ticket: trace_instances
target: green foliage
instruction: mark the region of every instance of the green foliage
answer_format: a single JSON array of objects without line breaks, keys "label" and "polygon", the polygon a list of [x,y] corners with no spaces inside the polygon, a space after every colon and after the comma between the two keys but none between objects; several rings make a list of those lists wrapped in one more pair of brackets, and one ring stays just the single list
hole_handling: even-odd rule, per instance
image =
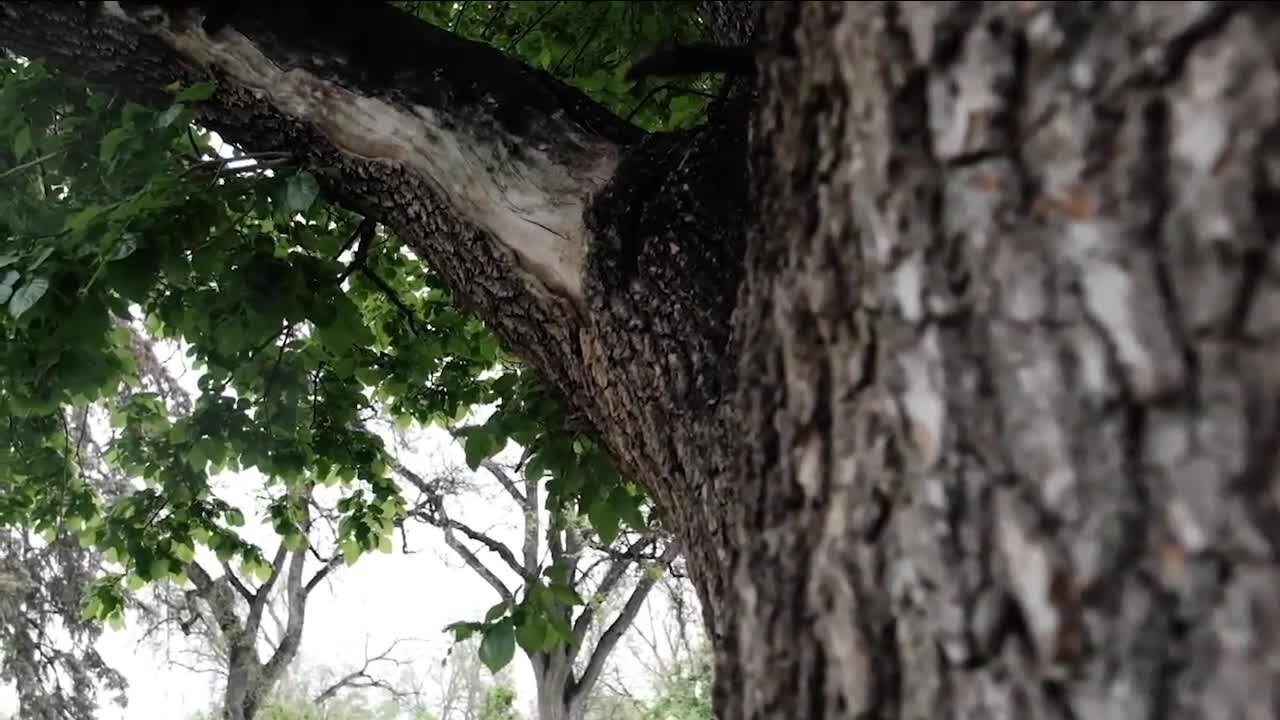
[{"label": "green foliage", "polygon": [[502,686],[497,686],[490,689],[486,695],[479,716],[479,720],[519,720],[520,716],[514,708],[516,697],[515,691],[510,687]]},{"label": "green foliage", "polygon": [[662,691],[644,713],[643,720],[714,720],[711,695],[713,680],[711,660],[707,653],[702,653],[680,667],[673,677],[668,678]]},{"label": "green foliage", "polygon": [[[185,568],[201,545],[254,574],[268,568],[259,548],[240,537],[246,512],[215,496],[209,480],[220,472],[258,471],[273,499],[265,517],[292,548],[305,543],[299,499],[313,485],[341,485],[339,542],[348,563],[375,549],[390,550],[390,533],[405,509],[381,439],[363,425],[371,414],[455,429],[473,468],[514,442],[533,450],[526,472],[547,484],[548,507],[577,507],[607,543],[625,526],[647,528],[646,500],[592,439],[565,429],[563,412],[536,374],[503,353],[484,324],[457,309],[430,269],[402,252],[396,239],[378,233],[358,254],[362,267],[349,267],[361,219],[327,202],[316,179],[326,169],[294,166],[278,154],[242,155],[235,164],[218,155],[211,136],[192,124],[196,106],[216,90],[211,83],[173,88],[169,106],[149,109],[49,72],[41,64],[1,60],[0,70],[0,323],[0,524],[47,532],[64,527],[119,567],[91,585],[83,609],[86,617],[122,624],[126,588],[164,579],[185,582]],[[697,36],[691,3],[511,3],[415,3],[428,19],[515,53],[524,61],[555,73],[645,127],[664,130],[694,123],[705,101],[667,89],[653,93],[620,80],[634,58],[661,42]],[[509,663],[515,643],[529,651],[569,640],[569,630],[553,609],[583,601],[552,576],[525,587],[519,603],[482,622],[451,626],[457,634],[479,632],[491,668]],[[114,434],[106,457],[142,487],[108,503],[83,478],[65,412],[88,405],[109,406]],[[135,346],[139,325],[148,337],[177,346],[201,373],[194,407],[181,415],[142,383]],[[497,407],[482,423],[457,427],[478,405]]]},{"label": "green foliage", "polygon": [[543,0],[521,0],[499,3],[481,2],[442,3],[404,2],[398,4],[423,19],[477,41],[502,49],[529,65],[548,72],[585,92],[593,99],[643,128],[660,131],[689,127],[702,120],[707,103],[717,89],[713,77],[675,82],[644,81],[638,85],[624,78],[633,63],[660,46],[702,40],[703,32],[696,14],[696,1],[643,2],[599,1],[547,2]]}]

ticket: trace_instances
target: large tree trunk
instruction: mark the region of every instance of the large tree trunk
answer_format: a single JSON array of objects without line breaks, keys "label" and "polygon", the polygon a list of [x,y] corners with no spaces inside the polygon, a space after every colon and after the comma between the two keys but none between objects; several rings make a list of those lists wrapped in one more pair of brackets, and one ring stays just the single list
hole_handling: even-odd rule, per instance
[{"label": "large tree trunk", "polygon": [[1278,229],[1280,16],[1266,7],[1223,3],[1016,3],[787,4],[771,7],[765,96],[756,127],[762,220],[750,246],[740,410],[756,449],[741,464],[742,555],[730,612],[741,629],[729,666],[741,671],[739,687],[723,688],[727,717],[1272,718],[1280,711],[1280,575],[1276,569],[1280,281],[1271,250]]},{"label": "large tree trunk", "polygon": [[[769,3],[761,25],[759,103],[740,93],[698,131],[644,138],[575,92],[493,53],[364,3],[340,4],[322,19],[250,3],[215,40],[187,16],[107,3],[93,24],[63,3],[0,5],[0,44],[135,90],[215,72],[225,81],[203,120],[232,139],[257,149],[291,149],[334,169],[327,192],[391,226],[510,347],[547,375],[666,512],[685,546],[717,652],[717,702],[720,718],[1266,718],[1280,713],[1280,580],[1275,557],[1280,515],[1274,456],[1280,446],[1280,277],[1269,252],[1277,222],[1280,25],[1266,6],[1234,3],[1022,3]],[[746,28],[727,10],[714,24],[726,36]]]}]

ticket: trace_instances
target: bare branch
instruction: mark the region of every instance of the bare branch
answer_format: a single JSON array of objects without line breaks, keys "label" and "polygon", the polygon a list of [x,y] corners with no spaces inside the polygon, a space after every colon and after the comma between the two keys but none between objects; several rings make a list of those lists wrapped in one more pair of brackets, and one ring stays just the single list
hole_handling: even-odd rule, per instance
[{"label": "bare branch", "polygon": [[[449,528],[458,530],[471,539],[481,544],[499,556],[513,570],[524,580],[531,580],[531,573],[521,566],[509,548],[485,534],[475,530],[460,522],[443,517],[443,521]],[[536,568],[536,555],[535,557],[535,570]],[[442,510],[440,515],[444,515]]]},{"label": "bare branch", "polygon": [[394,640],[387,649],[376,655],[369,657],[366,638],[365,658],[360,668],[346,674],[317,694],[313,700],[314,705],[320,706],[330,700],[344,688],[382,689],[397,699],[407,698],[417,696],[417,691],[403,690],[389,682],[371,674],[372,666],[380,662],[389,663],[397,667],[408,666],[408,662],[391,656],[401,639]]},{"label": "bare branch", "polygon": [[[646,536],[634,543],[619,558],[614,559],[601,582],[596,589],[596,593],[607,598],[624,576],[627,570],[636,563],[636,559],[642,551],[656,540],[653,536]],[[574,647],[574,653],[580,647],[594,619],[595,609],[588,605],[579,616],[573,625]],[[667,552],[674,558],[675,543],[668,546]]]},{"label": "bare branch", "polygon": [[302,592],[304,596],[308,596],[320,582],[321,582],[340,564],[341,556],[337,554],[329,558],[325,563],[305,585]]},{"label": "bare branch", "polygon": [[430,482],[405,467],[393,458],[390,463],[393,470],[428,498],[409,514],[441,529],[447,546],[462,558],[465,563],[498,593],[503,600],[514,603],[514,594],[480,558],[462,543],[453,532],[455,528],[499,554],[524,579],[525,574],[508,548],[481,533],[450,519],[443,506],[443,495],[439,489],[440,481]]},{"label": "bare branch", "polygon": [[471,569],[483,578],[506,602],[514,603],[514,595],[496,575],[469,549],[457,539],[450,529],[445,529],[443,534],[447,545],[457,553]]},{"label": "bare branch", "polygon": [[497,463],[490,460],[481,461],[481,465],[501,483],[504,488],[521,507],[526,510],[530,509],[528,499],[517,487],[515,483],[503,467]]},{"label": "bare branch", "polygon": [[[658,575],[650,573],[645,575],[637,584],[627,602],[620,613],[600,637],[580,678],[574,682],[569,692],[570,697],[590,692],[600,674],[609,655],[627,629],[631,625],[644,602],[649,592],[659,579]],[[678,554],[678,547],[676,543],[670,543],[661,559],[667,563]]]}]

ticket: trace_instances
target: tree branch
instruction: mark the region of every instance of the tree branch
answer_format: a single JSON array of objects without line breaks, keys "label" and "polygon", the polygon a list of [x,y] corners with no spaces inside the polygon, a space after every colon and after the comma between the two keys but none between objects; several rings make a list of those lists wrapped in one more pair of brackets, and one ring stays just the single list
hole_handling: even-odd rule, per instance
[{"label": "tree branch", "polygon": [[263,668],[263,674],[268,683],[273,683],[294,658],[300,645],[301,637],[304,624],[307,598],[303,590],[302,580],[306,554],[301,551],[291,552],[285,588],[288,614],[285,632],[281,638],[277,648]]},{"label": "tree branch", "polygon": [[[595,593],[604,597],[608,597],[623,577],[628,569],[636,563],[638,555],[647,547],[655,541],[654,536],[646,536],[631,545],[625,553],[611,563],[603,578],[597,587]],[[574,654],[581,645],[594,619],[595,611],[589,604],[582,612],[573,624]],[[668,552],[674,557],[673,549],[676,545],[672,543],[668,548]]]},{"label": "tree branch", "polygon": [[250,605],[254,602],[255,595],[233,572],[228,562],[221,561],[221,565],[224,570],[224,576],[226,580],[245,601]]},{"label": "tree branch", "polygon": [[496,575],[473,553],[454,536],[450,529],[445,529],[444,534],[446,544],[460,556],[468,566],[490,585],[500,596],[504,600],[510,603],[514,603],[514,595]]},{"label": "tree branch", "polygon": [[[609,655],[627,629],[631,625],[650,591],[660,577],[654,574],[647,574],[638,583],[622,610],[600,637],[579,679],[574,681],[568,693],[571,699],[589,693],[599,676]],[[678,553],[678,546],[673,541],[662,555],[662,561],[670,562]]]},{"label": "tree branch", "polygon": [[512,498],[520,505],[522,509],[527,509],[529,501],[527,497],[519,490],[514,482],[503,467],[497,463],[491,460],[485,460],[480,463],[488,472],[496,478]]},{"label": "tree branch", "polygon": [[371,666],[379,662],[388,662],[398,667],[408,664],[390,656],[402,639],[395,639],[388,648],[375,656],[369,657],[366,638],[365,658],[360,668],[348,673],[315,695],[312,703],[317,706],[321,706],[330,700],[344,688],[376,688],[381,689],[398,699],[417,695],[412,691],[404,691],[384,680],[377,678],[370,674]]},{"label": "tree branch", "polygon": [[[277,547],[276,554],[272,562],[272,568],[270,576],[258,589],[252,598],[246,623],[247,628],[252,632],[256,632],[261,623],[261,619],[264,608],[269,600],[270,594],[284,566],[285,561],[288,555],[288,550],[282,540]],[[228,576],[232,575],[228,567]]]},{"label": "tree branch", "polygon": [[303,591],[304,596],[308,596],[321,581],[337,568],[341,561],[341,555],[336,554],[329,558],[325,563],[304,586]]},{"label": "tree branch", "polygon": [[451,520],[446,517],[442,522],[451,529],[457,529],[469,538],[479,543],[496,554],[520,577],[526,581],[530,579],[530,574],[521,565],[508,547],[485,534],[475,530],[458,521]]}]

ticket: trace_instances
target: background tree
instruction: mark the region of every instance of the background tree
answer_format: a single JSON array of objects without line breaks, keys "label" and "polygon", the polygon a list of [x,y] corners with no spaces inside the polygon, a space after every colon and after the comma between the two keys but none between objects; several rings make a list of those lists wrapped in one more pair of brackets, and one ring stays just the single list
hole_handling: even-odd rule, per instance
[{"label": "background tree", "polygon": [[[428,716],[433,720],[480,720],[486,701],[491,691],[500,687],[511,687],[510,667],[494,674],[485,667],[479,656],[479,639],[474,637],[453,644],[439,666],[425,673],[416,673],[409,679],[415,686],[414,702],[410,709],[416,720],[417,716]],[[402,681],[402,685],[410,684]]]},{"label": "background tree", "polygon": [[[462,407],[492,401],[503,409],[465,435],[479,457],[513,440],[536,451],[554,498],[604,507],[633,502],[628,483],[642,485],[684,549],[716,653],[716,712],[723,717],[1270,716],[1277,712],[1275,512],[1277,401],[1273,203],[1280,100],[1276,10],[1257,3],[781,3],[700,5],[704,28],[722,45],[747,45],[757,70],[710,105],[704,124],[656,134],[554,76],[557,51],[525,62],[447,29],[463,5],[440,5],[425,23],[383,3],[243,4],[226,27],[212,27],[192,3],[0,4],[0,45],[112,88],[157,110],[143,113],[110,92],[58,94],[39,66],[15,67],[0,104],[6,155],[0,383],[7,414],[0,473],[12,486],[3,520],[35,527],[83,517],[93,542],[145,568],[198,527],[224,538],[226,509],[203,495],[206,462],[241,461],[271,477],[346,477],[350,541],[372,551],[402,513],[381,446],[354,423],[372,395],[417,422],[452,421]],[[63,405],[113,392],[127,372],[109,321],[137,307],[161,335],[185,337],[210,372],[192,422],[172,423],[145,397],[131,401],[117,455],[125,468],[158,484],[100,511],[52,440]],[[181,143],[196,116],[280,173],[242,176]],[[485,321],[452,345],[427,332],[446,297]],[[534,16],[507,44],[517,54],[553,38]],[[107,618],[121,605],[108,582],[89,604]],[[318,194],[368,221],[314,203]]]},{"label": "background tree", "polygon": [[[397,462],[395,473],[421,494],[408,515],[441,529],[446,544],[496,592],[498,603],[488,612],[484,622],[460,622],[452,626],[461,640],[480,630],[484,633],[479,656],[491,669],[499,669],[508,663],[518,644],[532,665],[537,695],[537,711],[539,720],[579,720],[612,652],[644,606],[649,592],[676,557],[677,545],[663,540],[656,529],[641,533],[619,533],[619,518],[596,516],[595,527],[566,509],[545,514],[539,475],[487,460],[480,463],[500,487],[503,499],[514,506],[523,523],[519,544],[513,548],[491,534],[474,528],[449,514],[442,487],[458,488],[461,483],[450,476],[430,482]],[[485,625],[510,613],[511,619],[506,625]],[[611,608],[609,601],[621,594],[621,604]],[[643,528],[644,520],[636,517],[631,523]],[[523,584],[523,597],[517,597],[516,589]]]},{"label": "background tree", "polygon": [[662,720],[669,717],[679,720],[700,720],[704,716],[711,717],[711,683],[713,679],[710,648],[697,616],[696,598],[687,579],[677,574],[663,576],[656,587],[654,602],[647,603],[641,617],[633,625],[619,651],[618,664],[601,679],[601,686],[588,703],[586,720]]},{"label": "background tree", "polygon": [[[95,717],[101,689],[109,691],[115,704],[127,705],[126,682],[121,674],[105,662],[94,646],[102,631],[101,624],[83,616],[83,598],[89,587],[105,573],[102,555],[77,540],[70,528],[46,528],[39,538],[27,529],[0,529],[0,679],[12,683],[17,692],[18,716],[35,720],[85,720]],[[86,481],[106,500],[117,499],[130,489],[129,478],[104,460],[105,449],[111,443],[101,433],[110,407],[105,403],[86,403],[66,411],[63,421],[63,442]],[[140,392],[155,392],[179,414],[190,407],[190,400],[160,362],[153,346],[125,322],[116,326],[129,337],[128,348],[139,372],[135,383],[125,387],[121,399]]]}]

